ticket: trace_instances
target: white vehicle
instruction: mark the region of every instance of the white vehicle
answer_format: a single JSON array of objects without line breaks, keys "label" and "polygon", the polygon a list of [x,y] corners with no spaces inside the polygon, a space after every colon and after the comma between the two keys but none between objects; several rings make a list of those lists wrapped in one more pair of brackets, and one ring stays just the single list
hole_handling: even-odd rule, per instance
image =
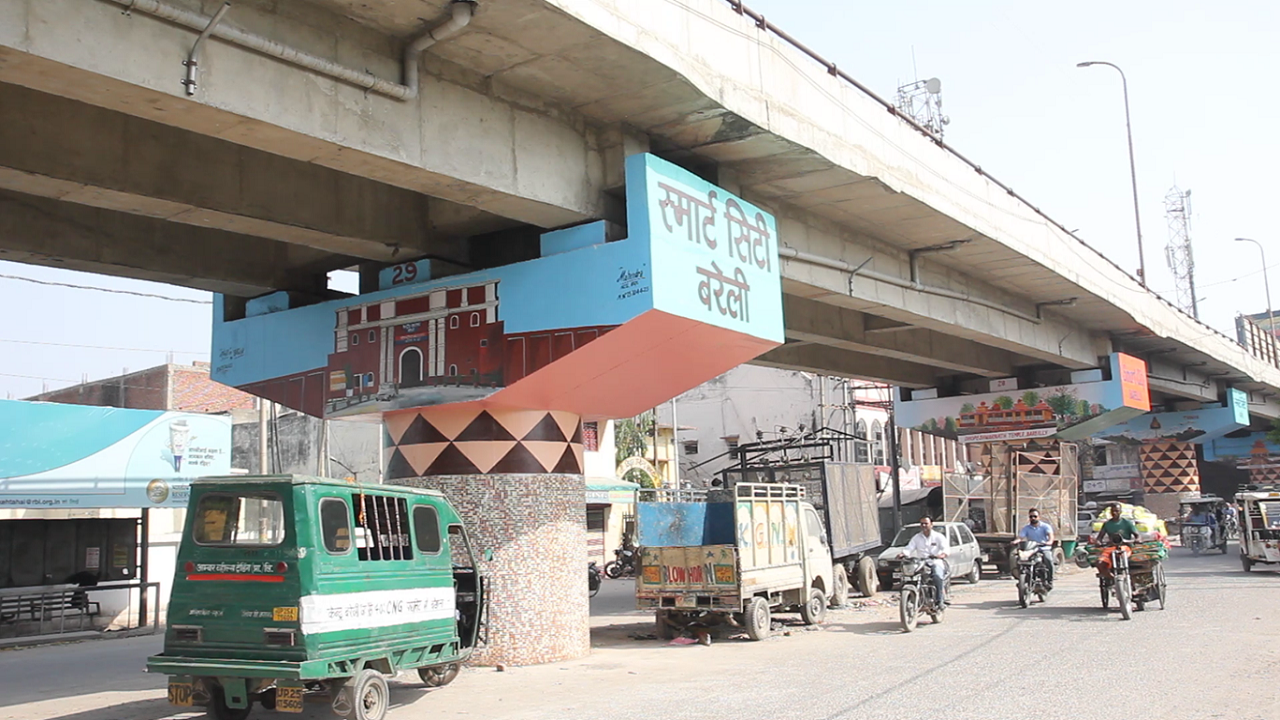
[{"label": "white vehicle", "polygon": [[[977,583],[980,579],[983,558],[977,541],[972,532],[963,523],[953,522],[939,522],[934,524],[934,532],[943,532],[947,536],[949,547],[947,560],[953,577],[962,575],[969,583]],[[921,531],[919,524],[912,524],[903,527],[894,539],[890,547],[881,552],[877,560],[877,572],[881,589],[887,591],[893,589],[900,578],[901,560],[897,557],[904,552],[912,537]]]},{"label": "white vehicle", "polygon": [[1088,540],[1092,532],[1092,526],[1097,517],[1096,511],[1089,509],[1077,510],[1077,516],[1076,523],[1078,540],[1083,542]]},{"label": "white vehicle", "polygon": [[1256,563],[1280,564],[1280,489],[1273,488],[1267,490],[1239,493],[1236,497],[1240,507],[1240,519],[1241,525],[1239,541],[1242,566],[1245,571],[1251,571]]}]

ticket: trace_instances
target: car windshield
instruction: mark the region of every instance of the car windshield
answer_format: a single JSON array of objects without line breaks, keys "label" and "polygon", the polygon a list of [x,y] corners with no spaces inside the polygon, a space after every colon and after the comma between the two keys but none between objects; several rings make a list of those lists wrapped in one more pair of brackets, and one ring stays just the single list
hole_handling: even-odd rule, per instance
[{"label": "car windshield", "polygon": [[920,526],[917,524],[903,527],[898,533],[892,543],[891,547],[905,547],[915,535],[920,532]]}]

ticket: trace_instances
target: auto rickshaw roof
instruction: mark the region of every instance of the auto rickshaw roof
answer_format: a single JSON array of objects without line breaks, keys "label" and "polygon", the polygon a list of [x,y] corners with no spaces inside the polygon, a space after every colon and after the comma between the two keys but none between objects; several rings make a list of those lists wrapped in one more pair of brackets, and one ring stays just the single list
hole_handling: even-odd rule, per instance
[{"label": "auto rickshaw roof", "polygon": [[281,474],[279,475],[239,475],[202,477],[193,481],[193,487],[266,484],[319,485],[370,490],[398,492],[410,494],[425,495],[440,497],[444,495],[441,491],[409,486],[374,483],[363,483],[339,479],[293,474]]},{"label": "auto rickshaw roof", "polygon": [[1224,499],[1214,496],[1200,496],[1202,497],[1185,499],[1180,501],[1180,505],[1190,505],[1200,504],[1221,503],[1226,501]]}]

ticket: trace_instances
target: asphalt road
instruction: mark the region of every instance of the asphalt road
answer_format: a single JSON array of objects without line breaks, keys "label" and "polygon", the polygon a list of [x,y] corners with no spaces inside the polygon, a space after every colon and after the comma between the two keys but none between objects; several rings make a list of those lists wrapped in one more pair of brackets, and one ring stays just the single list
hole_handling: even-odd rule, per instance
[{"label": "asphalt road", "polygon": [[[1125,623],[1116,611],[1101,611],[1093,573],[1076,569],[1063,576],[1046,604],[1018,609],[1012,582],[989,577],[976,587],[957,585],[954,605],[941,625],[922,624],[913,634],[901,633],[892,603],[834,611],[819,630],[790,625],[767,642],[721,639],[709,646],[670,646],[656,640],[631,639],[649,632],[652,620],[630,609],[629,582],[611,581],[593,601],[593,653],[587,659],[500,672],[489,668],[468,669],[450,687],[428,692],[406,675],[392,685],[392,718],[483,718],[495,720],[620,720],[700,718],[827,720],[938,717],[954,720],[1078,720],[1087,718],[1272,720],[1280,715],[1280,572],[1241,572],[1234,544],[1229,554],[1195,557],[1178,547],[1168,565],[1171,602],[1165,611],[1149,609]],[[146,655],[159,648],[153,637],[0,652],[0,719],[148,720],[197,717],[191,713],[177,713],[164,702],[164,679],[140,673]],[[318,701],[297,717],[309,720],[335,717]],[[253,718],[289,717],[258,709]]]}]

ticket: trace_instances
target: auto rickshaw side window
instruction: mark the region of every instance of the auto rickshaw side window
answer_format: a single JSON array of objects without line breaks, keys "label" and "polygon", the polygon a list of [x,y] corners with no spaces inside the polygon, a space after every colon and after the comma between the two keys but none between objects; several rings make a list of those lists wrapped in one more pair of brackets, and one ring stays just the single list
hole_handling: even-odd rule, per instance
[{"label": "auto rickshaw side window", "polygon": [[413,553],[411,545],[407,502],[405,498],[363,493],[357,493],[353,495],[355,515],[354,540],[359,560],[411,560]]},{"label": "auto rickshaw side window", "polygon": [[351,547],[351,527],[349,507],[344,499],[332,497],[327,497],[320,500],[319,505],[320,524],[323,544],[327,552],[331,554],[345,554],[349,552]]},{"label": "auto rickshaw side window", "polygon": [[193,529],[193,538],[197,544],[208,546],[271,546],[278,545],[284,540],[285,524],[283,503],[273,495],[236,495],[224,493],[209,493],[201,497],[197,505]]},{"label": "auto rickshaw side window", "polygon": [[423,504],[413,507],[413,522],[416,539],[416,546],[419,552],[430,554],[438,554],[441,550],[441,538],[438,514],[434,506]]}]

